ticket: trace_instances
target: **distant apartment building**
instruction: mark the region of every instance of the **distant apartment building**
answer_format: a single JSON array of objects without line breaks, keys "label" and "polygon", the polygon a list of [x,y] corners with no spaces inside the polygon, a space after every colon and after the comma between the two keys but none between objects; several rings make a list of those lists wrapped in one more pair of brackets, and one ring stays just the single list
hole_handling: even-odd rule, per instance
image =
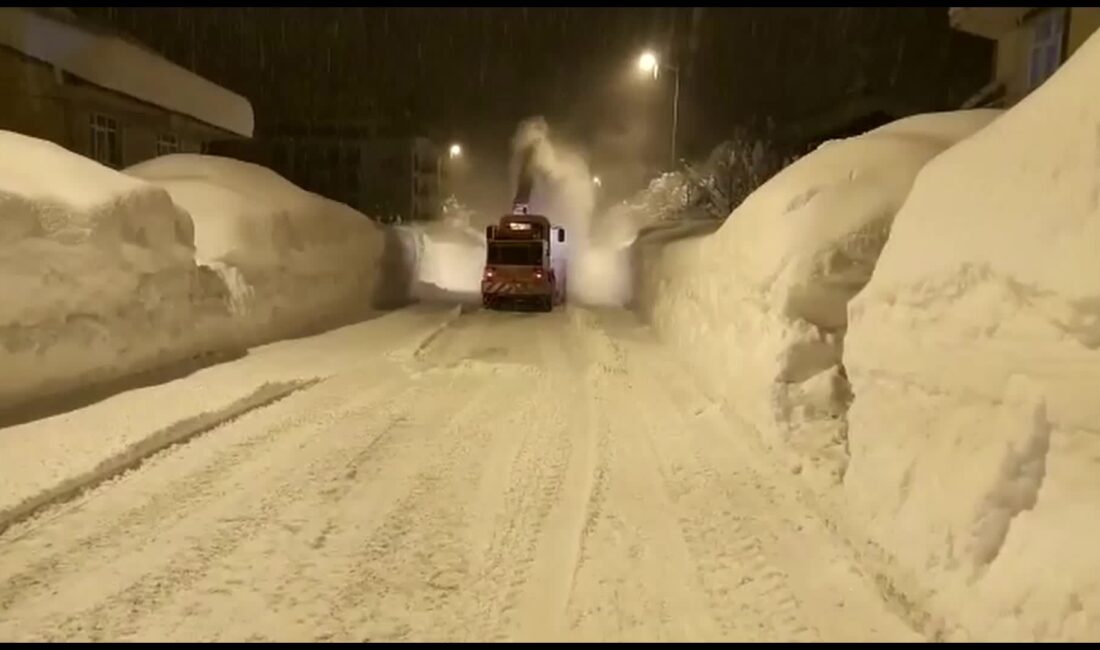
[{"label": "distant apartment building", "polygon": [[953,29],[996,41],[994,74],[988,85],[966,103],[964,107],[1007,107],[1013,105],[1048,79],[1100,26],[1100,7],[953,7],[948,11]]},{"label": "distant apartment building", "polygon": [[422,137],[385,137],[356,134],[338,130],[313,128],[308,132],[286,128],[250,142],[235,141],[212,143],[210,153],[244,160],[269,167],[292,182],[310,191],[346,204],[374,219],[385,222],[430,220],[440,216],[442,179],[441,151],[432,141]]},{"label": "distant apartment building", "polygon": [[250,138],[253,131],[253,111],[248,100],[206,80],[117,35],[83,23],[66,9],[0,7],[0,128],[52,141],[113,168],[122,168],[159,155],[176,152],[200,152],[209,141],[231,138]]}]

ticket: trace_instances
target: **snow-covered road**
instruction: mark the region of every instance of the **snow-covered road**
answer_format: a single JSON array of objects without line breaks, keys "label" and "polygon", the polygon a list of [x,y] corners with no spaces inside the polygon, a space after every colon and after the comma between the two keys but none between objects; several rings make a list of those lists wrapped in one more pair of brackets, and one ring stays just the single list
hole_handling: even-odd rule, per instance
[{"label": "snow-covered road", "polygon": [[345,356],[357,358],[326,379],[154,455],[138,468],[10,527],[0,537],[0,640],[862,640],[920,640],[852,560],[851,552],[796,498],[791,474],[776,471],[744,430],[701,394],[689,375],[625,312],[569,309],[548,314],[465,313],[414,348],[397,353],[375,334],[403,314],[389,315],[363,327],[281,344],[305,363],[338,336]]}]

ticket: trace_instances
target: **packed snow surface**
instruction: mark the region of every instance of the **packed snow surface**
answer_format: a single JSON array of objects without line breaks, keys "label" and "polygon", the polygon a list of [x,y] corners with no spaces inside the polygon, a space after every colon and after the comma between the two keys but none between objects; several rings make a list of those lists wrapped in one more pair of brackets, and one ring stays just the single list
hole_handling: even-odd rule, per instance
[{"label": "packed snow surface", "polygon": [[838,477],[844,466],[844,410],[849,395],[840,364],[848,301],[864,286],[915,176],[929,159],[994,119],[996,111],[971,111],[915,116],[885,126],[858,137],[828,143],[784,169],[748,197],[712,236],[640,244],[637,305],[667,341],[691,360],[712,390],[728,399],[768,438],[777,436],[812,461],[808,466]]},{"label": "packed snow surface", "polygon": [[175,206],[165,191],[105,167],[48,142],[0,130],[0,275],[3,279],[0,326],[0,407],[52,392],[66,390],[186,359],[217,346],[226,314],[227,291],[214,272],[195,265],[193,258],[193,225],[187,213]]},{"label": "packed snow surface", "polygon": [[375,348],[371,354],[349,354],[350,350],[360,351],[364,343],[397,355],[404,348],[414,348],[457,315],[456,309],[437,308],[403,311],[383,321],[373,320],[334,331],[299,346],[294,339],[252,349],[249,354],[233,362],[214,365],[175,380],[120,393],[88,406],[43,419],[0,429],[0,530],[48,502],[64,498],[134,465],[166,445],[182,442],[224,421],[342,371],[368,363],[383,350]]},{"label": "packed snow surface", "polygon": [[852,303],[844,360],[856,396],[849,415],[851,463],[845,482],[847,497],[866,518],[873,536],[933,593],[939,609],[961,619],[973,638],[1096,641],[1100,636],[1100,403],[1100,89],[1100,38],[1093,36],[1050,80],[990,126],[937,158],[920,173],[867,287]]},{"label": "packed snow surface", "polygon": [[246,137],[253,136],[254,119],[252,107],[248,100],[160,57],[151,51],[113,35],[92,30],[77,23],[26,8],[4,7],[0,9],[0,43],[33,58],[50,64],[94,84],[197,119],[230,132]]},{"label": "packed snow surface", "polygon": [[[285,341],[171,384],[120,395],[81,414],[23,426],[21,441],[41,435],[65,455],[41,454],[46,445],[25,445],[48,474],[56,477],[96,455],[87,424],[107,429],[112,449],[122,436],[139,435],[151,401],[166,403],[168,413],[148,413],[150,434],[187,412],[221,412],[227,419],[78,496],[0,532],[0,638],[11,640],[194,641],[919,641],[854,560],[850,549],[791,493],[789,474],[775,470],[739,423],[697,393],[691,375],[625,312],[592,312],[569,308],[538,315],[476,311],[459,316],[419,306],[311,338]],[[240,413],[223,410],[262,379],[281,382],[320,378],[274,402]],[[31,469],[0,446],[0,487]]]},{"label": "packed snow surface", "polygon": [[371,311],[384,243],[381,228],[356,210],[299,188],[267,168],[227,158],[176,153],[130,167],[125,172],[164,189],[194,219],[196,259],[218,271],[231,289],[237,325],[247,332],[248,342],[272,340],[310,328],[364,316]]}]

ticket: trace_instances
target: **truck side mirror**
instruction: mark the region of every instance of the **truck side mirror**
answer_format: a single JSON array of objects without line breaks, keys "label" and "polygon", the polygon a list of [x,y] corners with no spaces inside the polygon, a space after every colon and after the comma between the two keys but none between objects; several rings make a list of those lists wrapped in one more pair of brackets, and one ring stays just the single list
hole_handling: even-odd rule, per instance
[{"label": "truck side mirror", "polygon": [[559,243],[564,243],[565,239],[565,232],[564,228],[558,230],[558,236],[557,238]]}]

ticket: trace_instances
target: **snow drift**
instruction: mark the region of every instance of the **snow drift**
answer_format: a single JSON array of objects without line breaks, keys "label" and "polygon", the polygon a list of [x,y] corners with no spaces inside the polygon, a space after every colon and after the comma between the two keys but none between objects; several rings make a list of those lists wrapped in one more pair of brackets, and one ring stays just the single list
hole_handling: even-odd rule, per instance
[{"label": "snow drift", "polygon": [[112,170],[48,142],[0,130],[0,275],[3,279],[0,326],[0,406],[7,406],[38,396],[120,377],[188,358],[216,347],[225,320],[227,292],[215,273],[193,263],[193,227],[189,216],[175,205],[165,191]]},{"label": "snow drift", "polygon": [[190,213],[195,225],[195,259],[216,269],[230,287],[236,329],[248,344],[269,341],[363,317],[371,311],[383,247],[383,234],[377,225],[352,208],[305,191],[264,167],[225,158],[175,153],[127,168],[126,173],[165,189],[175,202]]},{"label": "snow drift", "polygon": [[843,471],[845,459],[843,414],[849,399],[841,355],[847,323],[846,304],[866,283],[890,231],[892,220],[908,193],[915,176],[929,159],[992,120],[996,111],[973,111],[918,116],[901,120],[858,137],[828,143],[784,169],[748,197],[713,235],[654,244],[640,243],[637,305],[658,331],[698,369],[707,387],[727,400],[771,441],[780,441],[835,481]]},{"label": "snow drift", "polygon": [[867,288],[853,301],[844,360],[856,395],[849,414],[851,463],[844,482],[848,499],[864,514],[871,534],[935,595],[937,607],[978,639],[1097,640],[1100,636],[1100,402],[1100,88],[1100,37],[1094,36],[1049,81],[989,127],[937,158],[920,173]]}]

